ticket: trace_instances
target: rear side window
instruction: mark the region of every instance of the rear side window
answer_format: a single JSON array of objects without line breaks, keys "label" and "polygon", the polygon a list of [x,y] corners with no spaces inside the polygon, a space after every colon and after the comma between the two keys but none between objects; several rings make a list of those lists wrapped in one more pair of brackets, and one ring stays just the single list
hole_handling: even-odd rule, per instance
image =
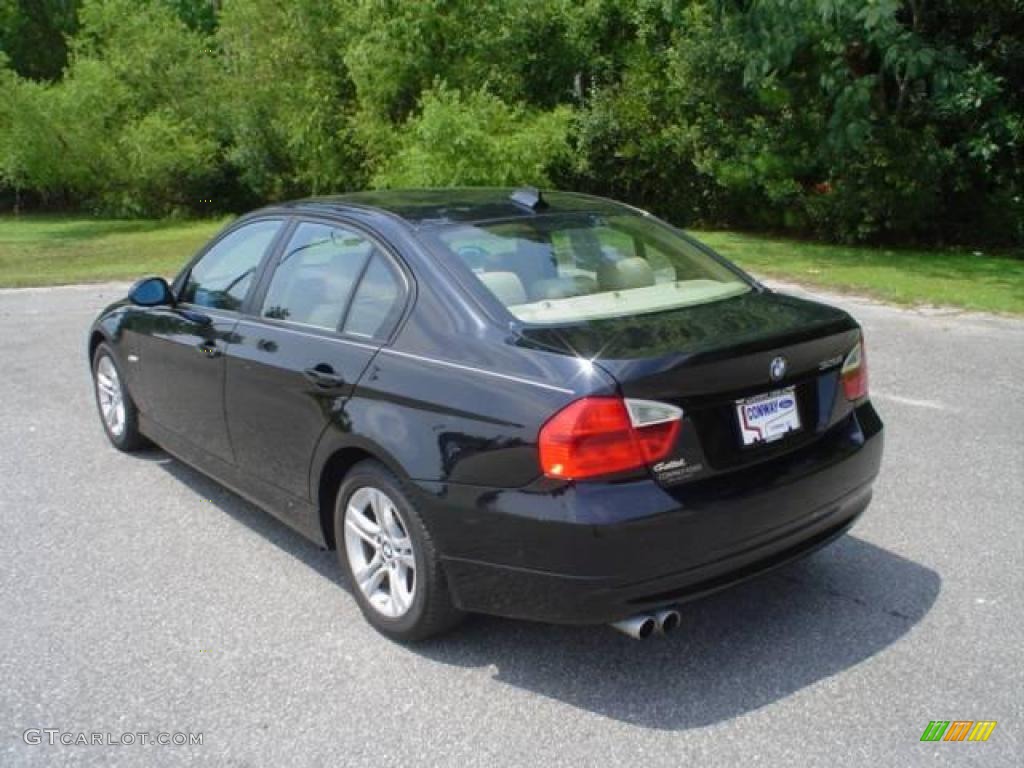
[{"label": "rear side window", "polygon": [[376,244],[360,233],[342,226],[310,222],[299,224],[283,252],[268,289],[261,312],[264,317],[292,322],[333,331],[339,330],[344,322],[345,331],[372,337],[387,320],[398,297],[398,286]]},{"label": "rear side window", "polygon": [[345,332],[359,336],[378,338],[387,336],[394,327],[402,308],[402,285],[401,278],[396,268],[378,251],[373,257],[358,287],[347,316],[344,328]]},{"label": "rear side window", "polygon": [[238,311],[252,283],[259,264],[282,224],[281,220],[267,220],[244,225],[228,234],[207,251],[192,268],[179,297],[180,301],[203,307]]}]

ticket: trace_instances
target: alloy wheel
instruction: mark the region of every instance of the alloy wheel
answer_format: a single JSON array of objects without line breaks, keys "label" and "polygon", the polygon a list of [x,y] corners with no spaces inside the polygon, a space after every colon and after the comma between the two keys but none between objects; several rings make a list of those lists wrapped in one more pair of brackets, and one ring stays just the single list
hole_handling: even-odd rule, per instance
[{"label": "alloy wheel", "polygon": [[373,608],[384,617],[399,618],[409,610],[414,600],[417,587],[415,559],[412,540],[396,504],[386,493],[372,486],[365,486],[356,490],[350,498],[345,512],[344,541],[349,564],[357,586]]},{"label": "alloy wheel", "polygon": [[109,356],[104,356],[99,359],[96,372],[95,384],[102,417],[107,428],[114,437],[119,437],[123,434],[125,427],[125,406],[122,389],[117,370]]}]

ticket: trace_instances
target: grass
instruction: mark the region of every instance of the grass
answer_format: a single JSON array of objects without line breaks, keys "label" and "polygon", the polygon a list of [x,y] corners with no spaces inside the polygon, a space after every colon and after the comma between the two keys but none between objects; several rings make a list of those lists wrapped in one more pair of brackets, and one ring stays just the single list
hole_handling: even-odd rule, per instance
[{"label": "grass", "polygon": [[[726,232],[698,232],[697,236],[754,274],[837,290],[861,293],[905,305],[930,304],[1024,315],[1024,260],[1003,255],[979,255],[971,251],[896,249],[836,246]],[[97,219],[82,217],[28,215],[20,217],[0,216],[0,288],[134,279],[145,274],[173,275],[194,251],[227,222],[223,220],[166,221]]]},{"label": "grass", "polygon": [[906,305],[937,305],[1001,313],[1024,314],[1024,258],[950,249],[893,249],[828,245],[726,232],[699,232],[696,236],[752,273],[819,287],[872,296],[894,303]]},{"label": "grass", "polygon": [[17,287],[135,279],[146,274],[174,275],[198,248],[225,224],[227,220],[162,221],[97,219],[84,217],[32,216],[0,216],[0,287]]}]

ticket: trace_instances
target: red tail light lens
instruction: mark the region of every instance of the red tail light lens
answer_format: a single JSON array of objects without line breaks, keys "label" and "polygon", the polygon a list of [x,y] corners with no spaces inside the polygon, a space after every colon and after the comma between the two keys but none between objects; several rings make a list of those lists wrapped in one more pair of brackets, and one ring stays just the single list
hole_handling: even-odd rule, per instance
[{"label": "red tail light lens", "polygon": [[868,397],[868,369],[865,345],[864,345],[863,337],[845,359],[841,373],[842,382],[846,398],[850,401],[858,401]]},{"label": "red tail light lens", "polygon": [[573,402],[554,416],[541,428],[538,440],[542,470],[550,477],[565,479],[583,479],[637,469],[664,458],[674,447],[681,424],[682,410],[666,404],[609,397],[588,397]]}]

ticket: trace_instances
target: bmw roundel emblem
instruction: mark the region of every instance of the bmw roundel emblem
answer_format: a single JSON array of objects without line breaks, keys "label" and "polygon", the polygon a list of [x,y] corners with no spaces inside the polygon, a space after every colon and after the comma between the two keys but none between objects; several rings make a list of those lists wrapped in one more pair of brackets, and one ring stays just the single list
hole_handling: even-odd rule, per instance
[{"label": "bmw roundel emblem", "polygon": [[785,377],[787,369],[787,362],[785,358],[781,356],[777,356],[771,361],[769,371],[771,380],[775,382],[782,380]]}]

